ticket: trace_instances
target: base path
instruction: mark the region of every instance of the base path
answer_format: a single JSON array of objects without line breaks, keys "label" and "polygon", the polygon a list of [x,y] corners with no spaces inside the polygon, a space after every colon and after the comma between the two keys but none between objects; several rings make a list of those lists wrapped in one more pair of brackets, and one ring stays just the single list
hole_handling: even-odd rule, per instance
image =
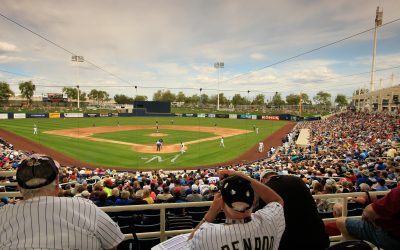
[{"label": "base path", "polygon": [[[0,128],[0,136],[12,144],[16,150],[32,151],[38,153],[47,155],[55,159],[63,165],[67,166],[71,166],[91,168],[106,167],[96,165],[88,164],[63,154],[48,147],[35,142],[6,130]],[[189,167],[184,169],[193,169],[206,168],[251,162],[266,157],[266,152],[262,153],[258,153],[258,145],[255,146],[233,160],[217,164],[203,166]],[[296,123],[294,122],[289,122],[284,126],[263,141],[266,149],[268,150],[272,146],[276,147],[282,145],[282,138],[293,129]],[[148,169],[142,169],[122,168],[110,166],[105,168],[112,168],[131,171],[142,170],[150,170]],[[90,128],[93,129],[98,129],[102,127]],[[119,128],[114,127],[115,131]],[[78,129],[81,131],[84,129]]]},{"label": "base path", "polygon": [[[164,144],[161,151],[156,151],[156,144],[139,144],[99,138],[89,137],[94,134],[99,133],[113,132],[135,130],[150,129],[154,129],[154,126],[139,125],[137,126],[120,126],[118,127],[112,126],[92,127],[55,130],[43,132],[49,134],[58,135],[95,141],[127,145],[132,146],[132,150],[136,152],[147,153],[172,153],[180,151],[180,144]],[[207,141],[220,139],[221,137],[225,138],[242,134],[251,133],[252,131],[248,130],[228,128],[218,127],[192,126],[187,126],[165,125],[162,129],[174,130],[198,132],[205,132],[214,133],[216,136],[190,141],[185,141],[186,145]],[[167,134],[156,133],[156,135],[165,135]]]}]

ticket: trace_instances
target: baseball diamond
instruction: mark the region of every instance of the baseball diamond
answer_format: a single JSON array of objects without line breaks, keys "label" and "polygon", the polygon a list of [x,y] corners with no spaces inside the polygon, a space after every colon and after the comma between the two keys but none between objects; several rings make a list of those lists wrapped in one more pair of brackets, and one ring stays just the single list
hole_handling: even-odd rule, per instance
[{"label": "baseball diamond", "polygon": [[[288,132],[295,124],[290,122],[275,121],[219,119],[185,118],[176,118],[174,125],[170,125],[170,118],[157,117],[159,124],[159,133],[155,131],[154,118],[82,118],[5,120],[0,126],[8,131],[1,131],[0,136],[9,137],[9,141],[23,149],[32,150],[53,156],[65,164],[86,167],[112,167],[126,169],[161,169],[201,168],[226,164],[247,162],[264,157],[257,149],[259,141],[263,140],[267,148],[273,146],[279,145],[284,134]],[[33,122],[38,125],[39,135],[32,135],[32,126]],[[164,142],[160,151],[156,151],[156,141],[161,138]],[[180,145],[181,139],[185,145],[185,154],[180,154]],[[253,122],[260,128],[260,133],[256,134],[252,129]],[[221,137],[225,137],[225,148],[219,147]],[[214,126],[217,120],[219,126]]]}]

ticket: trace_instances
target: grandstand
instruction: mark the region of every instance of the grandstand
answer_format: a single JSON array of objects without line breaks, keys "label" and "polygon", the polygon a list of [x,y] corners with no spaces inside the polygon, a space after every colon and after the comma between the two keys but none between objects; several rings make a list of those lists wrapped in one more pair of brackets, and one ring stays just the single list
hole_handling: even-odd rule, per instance
[{"label": "grandstand", "polygon": [[[366,193],[359,193],[362,178],[370,188],[372,197],[381,196],[400,183],[399,128],[399,116],[383,113],[360,113],[346,112],[331,117],[325,120],[298,123],[283,141],[282,145],[273,152],[269,151],[266,158],[249,163],[226,166],[222,167],[245,172],[252,177],[258,179],[261,173],[267,169],[271,169],[283,175],[296,175],[303,179],[313,195],[320,214],[326,223],[333,221],[332,208],[336,202],[344,203],[342,215],[361,216],[363,205],[348,200],[349,197],[360,197]],[[89,191],[90,195],[88,198],[98,203],[100,193],[107,189],[129,190],[131,205],[123,206],[113,206],[114,202],[122,197],[109,195],[110,204],[103,208],[124,229],[126,225],[126,218],[135,218],[137,227],[135,232],[141,244],[155,244],[166,239],[170,236],[190,232],[204,213],[205,209],[195,209],[209,206],[212,202],[206,201],[210,196],[211,190],[218,185],[219,178],[214,174],[219,168],[187,171],[181,170],[167,171],[163,170],[120,172],[110,169],[75,168],[71,166],[63,166],[60,175],[60,181],[63,191],[60,195],[81,196],[84,191]],[[19,197],[13,177],[19,161],[32,153],[15,150],[3,137],[1,141],[2,152],[0,190],[4,192],[0,196],[9,197],[8,203],[18,202]],[[195,185],[204,202],[190,202],[176,203],[177,199],[185,201]],[[166,187],[171,191],[173,199],[161,200],[156,197],[164,192]],[[172,227],[174,219],[188,222],[177,228]],[[306,139],[297,137],[305,129],[309,130],[310,136]],[[126,239],[132,239],[131,228],[125,228]],[[149,226],[145,230],[140,225],[157,224],[157,228]],[[331,242],[339,240],[341,236],[331,236]],[[383,187],[378,182],[379,178],[385,180]],[[317,184],[321,184],[324,188],[318,192]],[[140,201],[147,200],[143,203],[156,203],[144,206]],[[144,198],[141,190],[148,190]],[[367,176],[360,174],[368,172]],[[298,139],[303,143],[297,144]]]}]

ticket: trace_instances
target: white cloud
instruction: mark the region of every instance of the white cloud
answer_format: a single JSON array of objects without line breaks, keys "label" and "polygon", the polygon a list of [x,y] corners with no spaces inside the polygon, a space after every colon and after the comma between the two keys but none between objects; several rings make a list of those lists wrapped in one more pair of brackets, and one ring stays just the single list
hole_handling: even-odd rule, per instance
[{"label": "white cloud", "polygon": [[150,64],[146,65],[150,68],[151,68],[156,71],[159,75],[163,76],[168,75],[184,75],[188,73],[188,69],[185,67],[183,67],[175,63],[155,63],[154,64]]},{"label": "white cloud", "polygon": [[255,60],[261,60],[265,59],[265,55],[260,53],[253,53],[250,55],[250,59],[251,58]]},{"label": "white cloud", "polygon": [[17,46],[13,44],[5,42],[1,42],[0,40],[0,53],[5,52],[14,52],[18,51]]},{"label": "white cloud", "polygon": [[2,64],[14,62],[20,62],[27,61],[23,58],[12,56],[0,55],[0,63]]}]

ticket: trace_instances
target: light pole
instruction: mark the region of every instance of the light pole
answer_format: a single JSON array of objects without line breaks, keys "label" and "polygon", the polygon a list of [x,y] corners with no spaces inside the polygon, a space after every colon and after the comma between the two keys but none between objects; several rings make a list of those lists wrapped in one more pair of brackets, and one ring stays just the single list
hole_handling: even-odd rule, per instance
[{"label": "light pole", "polygon": [[202,88],[199,89],[200,93],[200,97],[199,95],[200,99],[199,97],[200,104],[199,102],[199,107],[202,107]]},{"label": "light pole", "polygon": [[251,104],[249,96],[250,90],[247,91],[247,95],[248,107],[249,107],[248,110],[251,110]]},{"label": "light pole", "polygon": [[375,65],[376,49],[376,45],[377,31],[378,27],[382,25],[383,15],[383,9],[381,12],[379,5],[376,10],[375,26],[374,33],[374,40],[373,49],[372,62],[371,79],[370,86],[370,90],[371,92],[374,91],[374,75]]},{"label": "light pole", "polygon": [[224,62],[217,62],[215,63],[214,64],[214,68],[217,68],[218,72],[218,87],[217,102],[217,109],[219,112],[219,102],[220,104],[219,99],[220,92],[219,85],[219,81],[220,69],[223,68],[224,68]]},{"label": "light pole", "polygon": [[[79,82],[79,63],[84,62],[84,57],[82,56],[73,55],[71,59],[71,61],[76,62],[77,68],[77,82]],[[80,108],[80,92],[79,85],[76,86],[78,91],[77,100],[77,106],[79,110]]]}]

